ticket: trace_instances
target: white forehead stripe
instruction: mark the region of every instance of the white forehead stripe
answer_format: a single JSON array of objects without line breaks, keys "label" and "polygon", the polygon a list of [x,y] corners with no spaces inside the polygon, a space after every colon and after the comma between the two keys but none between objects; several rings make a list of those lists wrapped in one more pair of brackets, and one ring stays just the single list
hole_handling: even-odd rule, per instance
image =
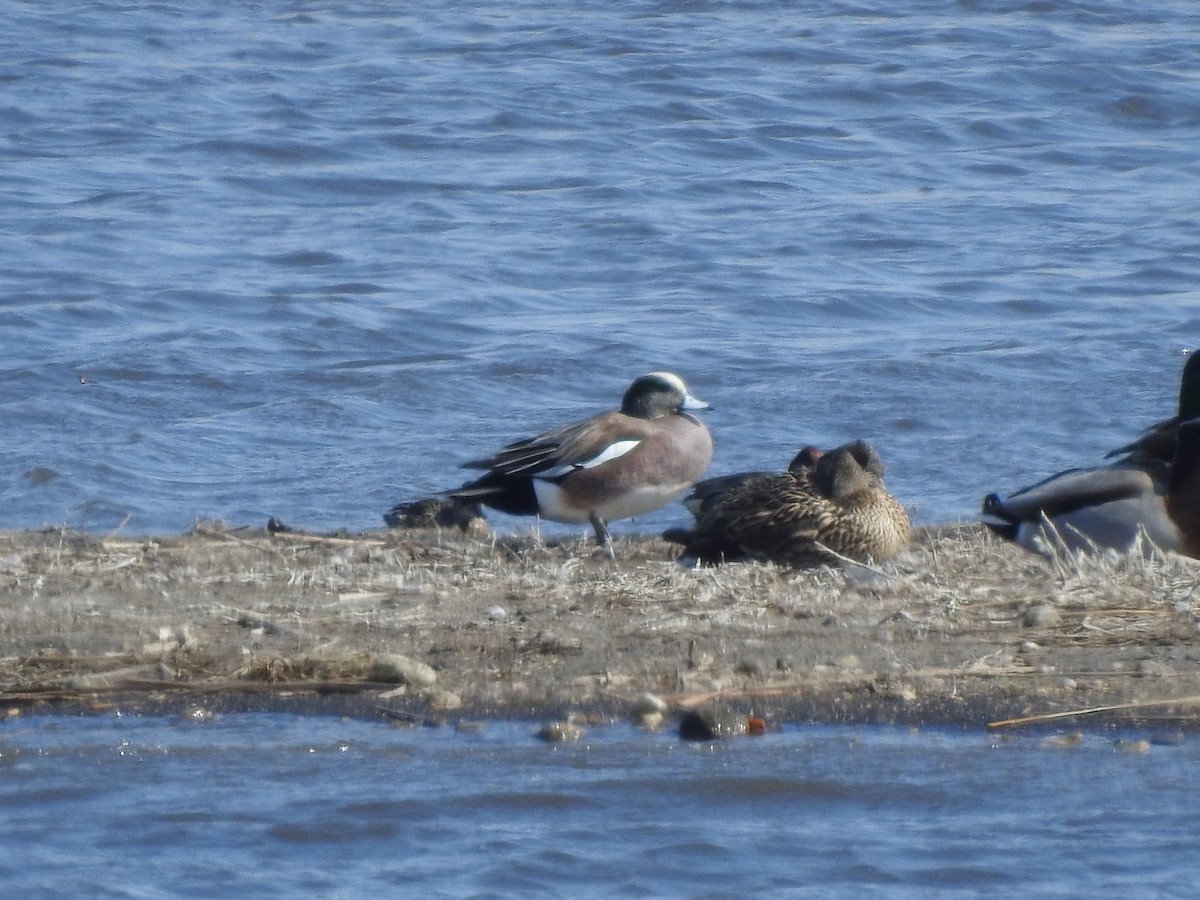
[{"label": "white forehead stripe", "polygon": [[670,372],[659,371],[648,373],[647,377],[654,377],[662,380],[678,390],[685,395],[689,393],[685,384],[679,376]]}]

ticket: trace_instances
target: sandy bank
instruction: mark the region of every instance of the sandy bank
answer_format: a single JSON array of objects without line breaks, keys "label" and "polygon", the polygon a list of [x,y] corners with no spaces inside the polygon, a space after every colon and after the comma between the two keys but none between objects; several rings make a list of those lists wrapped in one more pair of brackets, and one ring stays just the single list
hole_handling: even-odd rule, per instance
[{"label": "sandy bank", "polygon": [[[997,719],[1106,706],[1127,707],[1058,722],[1067,726],[1133,721],[1191,728],[1200,691],[1200,563],[1176,558],[1042,560],[968,525],[922,530],[912,550],[880,569],[794,571],[755,563],[689,570],[673,562],[671,547],[655,538],[617,537],[617,561],[606,560],[583,538],[549,545],[529,536],[491,539],[434,529],[324,537],[207,525],[185,535],[152,538],[102,537],[59,531],[0,533],[0,714],[108,709],[202,711],[269,708],[454,719],[488,716],[626,715],[634,699],[649,691],[680,709],[719,702],[776,721],[877,722],[984,725]],[[401,670],[381,665],[399,654]]]}]

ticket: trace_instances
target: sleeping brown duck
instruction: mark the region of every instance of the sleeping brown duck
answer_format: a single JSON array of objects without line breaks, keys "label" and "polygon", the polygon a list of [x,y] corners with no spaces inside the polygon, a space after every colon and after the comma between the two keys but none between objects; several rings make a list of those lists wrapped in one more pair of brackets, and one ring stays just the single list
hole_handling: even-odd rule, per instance
[{"label": "sleeping brown duck", "polygon": [[902,505],[889,493],[883,481],[884,465],[874,446],[860,440],[822,454],[812,467],[799,467],[778,475],[754,476],[737,485],[700,512],[691,531],[668,531],[664,537],[684,545],[684,555],[708,564],[737,560],[761,560],[802,567],[833,563],[845,558],[860,562],[889,560],[907,546],[911,537],[911,522]]}]

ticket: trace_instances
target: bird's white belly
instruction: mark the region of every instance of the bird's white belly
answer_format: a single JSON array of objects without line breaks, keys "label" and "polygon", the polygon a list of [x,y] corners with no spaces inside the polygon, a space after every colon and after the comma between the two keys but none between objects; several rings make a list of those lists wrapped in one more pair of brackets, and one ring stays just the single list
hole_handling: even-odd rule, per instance
[{"label": "bird's white belly", "polygon": [[534,486],[541,516],[550,520],[567,523],[588,523],[594,511],[606,522],[641,515],[655,510],[680,498],[692,486],[686,483],[679,485],[649,485],[630,489],[615,497],[591,507],[584,508],[570,504],[558,484],[535,479]]}]

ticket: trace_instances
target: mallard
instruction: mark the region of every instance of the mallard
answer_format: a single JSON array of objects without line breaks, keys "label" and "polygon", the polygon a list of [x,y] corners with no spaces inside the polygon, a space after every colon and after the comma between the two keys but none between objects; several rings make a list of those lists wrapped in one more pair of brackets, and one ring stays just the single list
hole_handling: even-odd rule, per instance
[{"label": "mallard", "polygon": [[[1146,429],[1133,441],[1108,453],[1105,458],[1117,458],[1118,463],[1158,463],[1164,470],[1169,467],[1174,457],[1177,430],[1182,419],[1177,415],[1158,422]],[[1185,364],[1181,382],[1179,409],[1200,409],[1200,396],[1184,396],[1191,391],[1200,394],[1200,354],[1192,352]]]},{"label": "mallard", "polygon": [[[696,518],[709,509],[729,492],[753,479],[770,478],[777,474],[763,471],[752,471],[719,476],[698,482],[681,502]],[[786,470],[793,472],[812,468],[823,454],[821,450],[812,446],[805,446],[793,457]]]},{"label": "mallard", "polygon": [[1041,553],[1057,542],[1072,550],[1107,548],[1129,553],[1145,540],[1158,549],[1200,557],[1200,476],[1197,471],[1200,460],[1200,354],[1193,353],[1185,365],[1181,379],[1178,415],[1147,430],[1139,439],[1113,452],[1122,458],[1110,465],[1067,470],[1003,498],[994,492],[983,499],[984,520],[996,533]]},{"label": "mallard", "polygon": [[750,478],[727,492],[701,512],[692,530],[684,535],[665,535],[684,544],[684,556],[706,563],[752,559],[805,567],[837,562],[840,557],[862,562],[887,560],[900,552],[911,539],[911,522],[904,508],[885,488],[883,462],[874,447],[861,439],[822,454],[812,467],[802,466],[779,475]]}]

